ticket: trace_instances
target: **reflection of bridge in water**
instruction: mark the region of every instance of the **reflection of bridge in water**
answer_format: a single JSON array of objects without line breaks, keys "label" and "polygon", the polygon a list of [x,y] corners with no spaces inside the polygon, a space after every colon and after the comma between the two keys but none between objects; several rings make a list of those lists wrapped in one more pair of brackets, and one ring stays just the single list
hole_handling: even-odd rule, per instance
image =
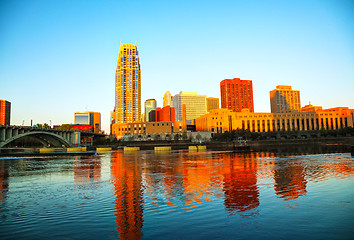
[{"label": "reflection of bridge in water", "polygon": [[6,126],[0,125],[0,148],[5,147],[17,140],[29,137],[35,138],[37,140],[45,146],[60,147],[64,146],[69,147],[75,145],[80,145],[81,141],[81,138],[87,137],[91,137],[91,145],[93,142],[93,137],[102,137],[107,135],[97,133],[89,132],[77,131],[67,130],[40,128],[36,127],[14,126]]}]

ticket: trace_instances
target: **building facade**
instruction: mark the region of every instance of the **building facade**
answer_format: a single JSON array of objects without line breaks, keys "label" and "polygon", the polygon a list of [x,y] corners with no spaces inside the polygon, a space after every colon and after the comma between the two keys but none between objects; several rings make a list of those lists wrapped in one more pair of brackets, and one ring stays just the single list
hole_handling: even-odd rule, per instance
[{"label": "building facade", "polygon": [[274,90],[270,91],[270,98],[271,112],[273,113],[277,113],[289,111],[300,111],[301,107],[300,96],[300,91],[298,90],[292,90],[292,86],[278,85]]},{"label": "building facade", "polygon": [[254,112],[253,89],[252,80],[242,80],[239,78],[235,78],[233,79],[226,79],[220,82],[221,105],[221,108],[226,108],[231,110],[235,112],[241,112],[241,110],[246,108],[250,110],[250,112]]},{"label": "building facade", "polygon": [[210,112],[210,110],[217,109],[219,108],[219,98],[208,97],[207,99],[206,97],[207,105],[207,112]]},{"label": "building facade", "polygon": [[172,97],[170,91],[166,91],[165,95],[164,93],[163,102],[163,107],[170,106],[172,106]]},{"label": "building facade", "polygon": [[[127,135],[131,136],[136,135],[139,139],[139,134],[141,139],[142,140],[152,140],[152,134],[160,134],[160,136],[164,136],[169,135],[171,138],[173,134],[177,133],[181,133],[187,130],[183,127],[183,123],[180,121],[167,121],[165,122],[144,122],[128,123],[124,123],[118,124],[117,132],[116,134],[117,138],[122,138]],[[154,139],[157,140],[165,140],[165,137],[160,139]]]},{"label": "building facade", "polygon": [[175,109],[175,117],[176,121],[183,121],[183,105],[185,105],[186,112],[186,116],[185,118],[187,122],[187,124],[190,124],[192,120],[197,118],[207,113],[206,104],[206,95],[198,95],[197,92],[185,92],[181,91],[180,93],[175,95],[172,100],[173,104],[173,106]]},{"label": "building facade", "polygon": [[149,122],[153,122],[170,121],[175,121],[175,111],[174,107],[171,107],[168,105],[162,108],[158,108],[155,110],[151,110],[149,113]]},{"label": "building facade", "polygon": [[143,119],[143,121],[147,121],[148,122],[152,120],[149,119],[149,115],[150,111],[158,109],[157,108],[157,103],[155,99],[149,99],[145,101],[144,106],[145,109],[144,114],[145,119]]},{"label": "building facade", "polygon": [[[135,122],[141,120],[141,72],[140,67],[139,56],[136,44],[121,44],[120,46],[119,53],[115,75],[115,107],[113,116],[114,118],[114,122],[117,123]],[[114,132],[114,126],[113,129]]]},{"label": "building facade", "polygon": [[92,126],[92,127],[94,130],[94,132],[99,133],[101,130],[101,116],[100,112],[97,112],[85,111],[83,112],[75,112],[74,115],[74,121],[75,125],[85,125]]},{"label": "building facade", "polygon": [[0,125],[10,125],[11,109],[11,102],[5,100],[1,100],[0,98]]},{"label": "building facade", "polygon": [[207,114],[196,119],[196,131],[210,131],[216,133],[222,133],[226,131],[230,131],[240,129],[244,129],[253,132],[291,131],[307,131],[324,129],[333,130],[348,127],[353,127],[354,115],[354,109],[350,109],[346,107],[336,107],[338,108],[324,109],[313,111],[296,112],[276,113],[253,113],[246,109],[241,112],[233,112],[230,110],[221,108],[221,109],[212,110]]}]

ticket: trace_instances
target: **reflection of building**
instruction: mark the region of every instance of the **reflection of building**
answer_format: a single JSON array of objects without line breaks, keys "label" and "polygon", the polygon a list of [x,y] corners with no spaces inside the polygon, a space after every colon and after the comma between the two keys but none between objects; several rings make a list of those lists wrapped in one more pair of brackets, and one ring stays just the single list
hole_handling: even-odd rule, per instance
[{"label": "reflection of building", "polygon": [[195,119],[200,116],[206,114],[206,95],[199,95],[195,92],[185,92],[181,91],[180,93],[173,96],[173,106],[175,109],[175,119],[178,121],[183,121],[183,116],[182,118],[183,113],[182,106],[185,105],[186,109],[186,118],[187,124],[191,124],[191,120]]},{"label": "reflection of building", "polygon": [[227,160],[228,167],[224,170],[224,184],[223,188],[225,196],[224,202],[226,209],[231,211],[235,210],[240,212],[244,212],[255,208],[259,206],[259,194],[257,184],[257,170],[255,165],[256,163],[255,159],[247,159],[240,155],[234,154],[230,154],[228,155],[224,155],[224,160]]},{"label": "reflection of building", "polygon": [[0,99],[0,125],[10,125],[11,105],[11,103],[9,101],[3,100]]},{"label": "reflection of building", "polygon": [[5,166],[5,161],[1,160],[3,161],[0,161],[0,209],[4,208],[3,207],[2,204],[4,204],[4,200],[6,199],[6,193],[7,193],[9,188],[8,179],[9,175],[8,170],[8,166]]},{"label": "reflection of building", "polygon": [[207,99],[206,97],[207,105],[207,112],[209,112],[211,110],[220,108],[219,107],[219,98],[208,97]]},{"label": "reflection of building", "polygon": [[140,239],[143,235],[141,231],[143,224],[143,219],[142,176],[141,168],[136,168],[136,161],[129,161],[128,157],[136,157],[136,155],[128,156],[121,152],[112,152],[112,160],[111,171],[113,179],[112,181],[114,186],[115,204],[115,213],[117,229],[119,233],[119,239]]},{"label": "reflection of building", "polygon": [[210,113],[204,115],[196,119],[196,130],[201,131],[224,132],[239,129],[245,129],[254,132],[285,131],[296,130],[301,131],[314,130],[318,130],[322,128],[330,130],[343,128],[346,127],[353,127],[354,109],[350,109],[346,107],[336,107],[338,108],[325,109],[321,109],[314,112],[298,112],[276,113],[252,113],[245,109],[241,112],[235,112],[225,109],[221,109],[211,110]]},{"label": "reflection of building", "polygon": [[147,122],[151,121],[149,117],[149,115],[150,111],[158,109],[157,108],[157,103],[155,99],[148,99],[147,101],[146,99],[144,106],[145,104],[145,110],[144,114],[145,118],[143,121],[147,121]]},{"label": "reflection of building", "polygon": [[101,177],[101,161],[99,156],[93,158],[80,157],[76,157],[73,164],[73,170],[74,180],[75,182],[82,181],[87,181],[91,179],[95,181],[100,181]]},{"label": "reflection of building", "polygon": [[301,106],[300,97],[300,91],[298,90],[292,90],[292,86],[278,85],[274,90],[270,91],[270,97],[271,111],[272,113],[276,113],[294,110],[299,111],[300,111]]},{"label": "reflection of building", "polygon": [[298,198],[298,197],[306,195],[306,186],[307,182],[305,178],[305,167],[301,163],[301,161],[296,161],[288,162],[290,161],[276,163],[274,174],[275,182],[275,193],[280,196],[286,200],[290,200]]},{"label": "reflection of building", "polygon": [[170,106],[172,106],[172,97],[170,91],[166,91],[165,95],[164,93],[163,102],[163,107]]},{"label": "reflection of building", "polygon": [[[141,121],[141,80],[140,69],[139,56],[136,44],[121,44],[120,46],[119,53],[115,75],[115,107],[113,117],[116,123],[123,123]],[[115,128],[113,125],[113,134],[115,134]]]},{"label": "reflection of building", "polygon": [[240,78],[235,78],[233,79],[226,79],[220,82],[221,103],[221,107],[229,109],[235,112],[241,112],[241,110],[247,108],[250,112],[254,112],[253,91],[252,80],[240,80]]},{"label": "reflection of building", "polygon": [[[75,112],[74,117],[74,119],[75,125],[83,125],[92,126],[94,130],[96,133],[100,132],[101,126],[101,114],[98,112],[84,111],[86,112]],[[83,130],[78,126],[77,129],[78,130]],[[86,129],[85,126],[84,129]]]}]

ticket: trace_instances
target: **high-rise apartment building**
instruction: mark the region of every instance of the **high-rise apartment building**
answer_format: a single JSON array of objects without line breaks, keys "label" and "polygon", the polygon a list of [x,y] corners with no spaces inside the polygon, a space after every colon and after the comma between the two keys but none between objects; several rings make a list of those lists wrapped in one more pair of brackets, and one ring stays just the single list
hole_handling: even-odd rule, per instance
[{"label": "high-rise apartment building", "polygon": [[163,107],[170,106],[172,106],[172,97],[170,91],[166,91],[165,95],[164,93],[163,102]]},{"label": "high-rise apartment building", "polygon": [[183,121],[183,116],[182,118],[183,113],[182,108],[183,104],[185,104],[186,112],[186,119],[188,124],[190,124],[192,120],[197,118],[207,113],[206,102],[206,95],[198,95],[197,92],[185,92],[181,91],[180,93],[175,95],[172,100],[173,102],[173,106],[175,109],[175,120],[178,121]]},{"label": "high-rise apartment building", "polygon": [[219,98],[208,97],[207,99],[206,97],[207,105],[207,112],[209,112],[211,110],[220,108],[219,107]]},{"label": "high-rise apartment building", "polygon": [[3,100],[0,99],[0,125],[10,125],[11,105],[11,103],[9,101]]},{"label": "high-rise apartment building", "polygon": [[142,120],[144,121],[150,121],[149,116],[149,112],[153,110],[156,110],[157,108],[157,103],[155,99],[149,99],[145,101],[144,105],[145,109],[144,113],[145,117],[146,118]]},{"label": "high-rise apartment building", "polygon": [[252,81],[250,80],[242,80],[239,78],[232,79],[226,79],[220,82],[221,103],[221,107],[229,109],[235,112],[241,112],[241,110],[246,108],[250,110],[250,112],[254,112],[253,90]]},{"label": "high-rise apartment building", "polygon": [[300,98],[300,91],[298,90],[292,90],[292,86],[278,85],[274,90],[270,91],[270,97],[271,111],[272,113],[276,113],[294,110],[296,111],[300,111],[301,107]]},{"label": "high-rise apartment building", "polygon": [[141,74],[140,69],[139,56],[136,44],[121,44],[120,46],[119,53],[115,75],[115,105],[114,116],[113,116],[115,124],[119,123],[134,122],[141,120]]}]

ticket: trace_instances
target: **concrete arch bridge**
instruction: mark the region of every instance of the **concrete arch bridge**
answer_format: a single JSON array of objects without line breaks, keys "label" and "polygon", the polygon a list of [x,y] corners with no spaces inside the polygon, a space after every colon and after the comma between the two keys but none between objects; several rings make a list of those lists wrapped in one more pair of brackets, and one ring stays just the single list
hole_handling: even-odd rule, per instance
[{"label": "concrete arch bridge", "polygon": [[103,134],[92,133],[75,131],[55,129],[48,129],[35,127],[13,126],[6,126],[0,125],[0,149],[5,147],[16,140],[28,137],[33,137],[45,146],[58,147],[63,147],[61,146],[69,147],[75,145],[80,145],[82,135],[83,136],[88,136],[93,137],[97,135],[104,136]]}]

